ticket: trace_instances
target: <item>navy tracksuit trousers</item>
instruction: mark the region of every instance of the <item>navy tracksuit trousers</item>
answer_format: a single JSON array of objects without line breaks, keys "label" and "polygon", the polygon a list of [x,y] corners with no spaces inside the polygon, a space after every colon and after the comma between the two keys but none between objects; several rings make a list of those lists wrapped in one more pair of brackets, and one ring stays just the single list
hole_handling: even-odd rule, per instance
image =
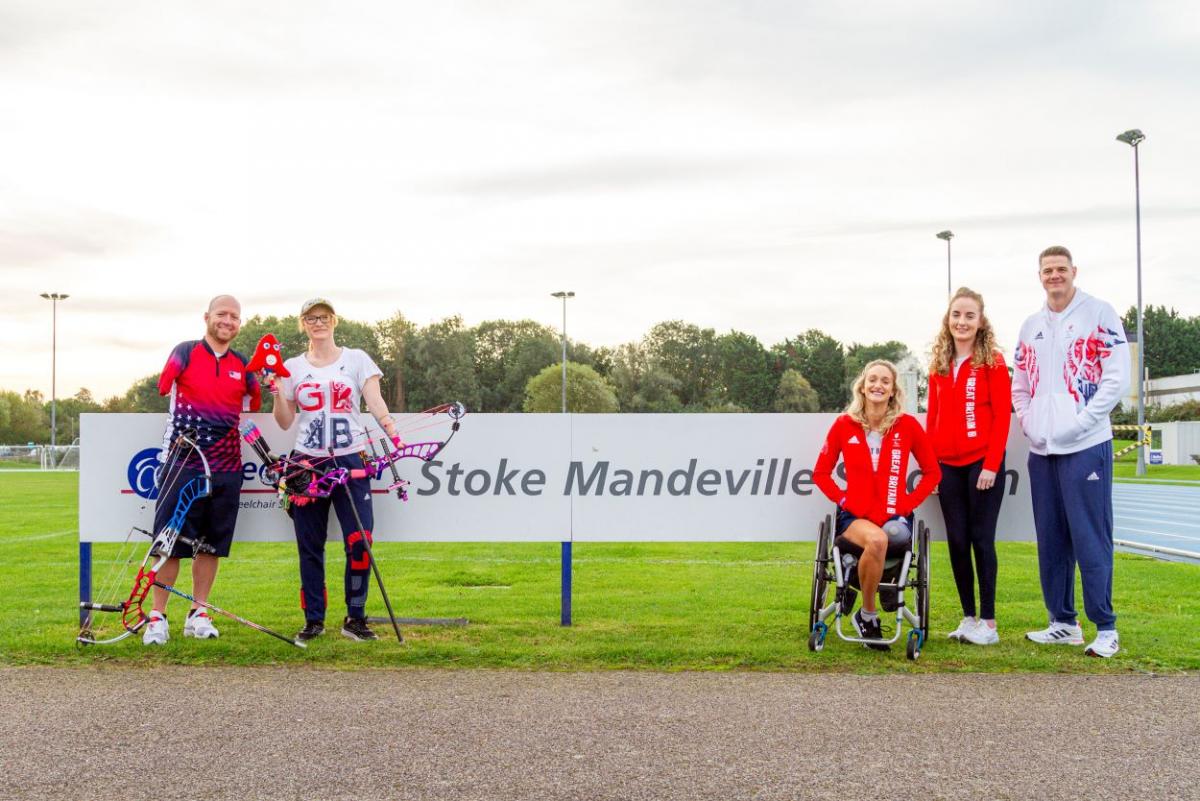
[{"label": "navy tracksuit trousers", "polygon": [[[334,489],[330,497],[313,499],[305,504],[291,507],[299,554],[301,586],[301,605],[307,621],[323,621],[326,613],[327,599],[324,558],[330,507],[335,511],[342,530],[346,556],[344,580],[347,617],[365,619],[365,606],[369,587],[370,561],[364,537],[369,539],[374,525],[369,479],[356,479]],[[361,456],[336,456],[336,466],[354,469],[363,467]],[[353,516],[356,508],[359,520]]]},{"label": "navy tracksuit trousers", "polygon": [[1108,441],[1075,453],[1044,456],[1030,453],[1028,465],[1038,548],[1040,580],[1045,604],[1052,622],[1074,624],[1078,621],[1075,605],[1075,564],[1081,573],[1085,613],[1099,631],[1115,629],[1116,617],[1112,607],[1113,544],[1112,472],[1113,468],[1112,443]]}]

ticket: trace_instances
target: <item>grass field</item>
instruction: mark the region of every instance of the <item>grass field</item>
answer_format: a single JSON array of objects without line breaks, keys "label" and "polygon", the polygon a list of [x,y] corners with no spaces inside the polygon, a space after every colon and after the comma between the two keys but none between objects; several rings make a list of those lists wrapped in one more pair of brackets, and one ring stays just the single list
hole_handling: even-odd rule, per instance
[{"label": "grass field", "polygon": [[[1114,660],[1088,659],[1079,648],[1035,646],[1022,638],[1024,630],[1044,625],[1033,544],[1001,543],[998,609],[1002,640],[998,647],[979,648],[948,642],[943,635],[958,623],[959,609],[943,546],[935,546],[933,565],[933,636],[916,663],[907,662],[900,647],[882,655],[832,638],[822,653],[808,653],[805,642],[813,544],[575,544],[574,627],[559,627],[559,544],[379,544],[376,551],[398,615],[418,617],[467,617],[471,625],[454,628],[407,627],[405,646],[390,640],[384,626],[378,643],[352,643],[333,632],[302,651],[218,617],[221,639],[201,642],[181,638],[182,601],[171,602],[172,639],[166,648],[147,649],[134,637],[112,646],[77,647],[77,474],[0,474],[0,664],[92,665],[220,664],[227,665],[307,664],[348,669],[418,666],[532,669],[732,669],[871,672],[1010,671],[1070,672],[1193,671],[1200,668],[1194,633],[1200,624],[1200,567],[1117,554],[1115,596],[1124,651]],[[212,602],[290,635],[301,626],[295,549],[286,543],[237,543],[211,597]],[[331,547],[331,620],[340,613],[341,552]],[[99,583],[117,545],[96,545],[96,579]],[[373,588],[369,614],[384,613]]]},{"label": "grass field", "polygon": [[[1150,480],[1156,483],[1176,483],[1181,485],[1200,484],[1200,465],[1146,465],[1146,476],[1142,478],[1136,476],[1137,451],[1131,451],[1114,459],[1114,477],[1119,480],[1135,481]],[[1132,444],[1131,440],[1113,439],[1114,453]]]}]

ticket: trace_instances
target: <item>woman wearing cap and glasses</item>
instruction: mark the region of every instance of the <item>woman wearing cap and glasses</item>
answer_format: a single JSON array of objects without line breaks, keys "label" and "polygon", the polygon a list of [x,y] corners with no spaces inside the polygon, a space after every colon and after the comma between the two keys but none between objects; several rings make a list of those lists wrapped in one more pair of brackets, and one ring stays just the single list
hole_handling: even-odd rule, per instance
[{"label": "woman wearing cap and glasses", "polygon": [[[308,351],[285,361],[290,377],[277,381],[273,416],[284,431],[300,421],[294,451],[314,457],[333,457],[337,467],[363,468],[362,451],[369,435],[357,416],[362,400],[388,436],[396,437],[395,426],[380,392],[381,370],[363,350],[337,346],[334,335],[339,320],[330,301],[317,297],[302,304],[298,326],[308,339]],[[327,603],[324,556],[329,511],[332,505],[342,529],[347,561],[344,578],[347,612],[341,634],[356,641],[378,639],[366,623],[365,605],[369,588],[370,564],[367,547],[372,538],[373,516],[369,479],[351,479],[344,489],[291,507],[299,553],[301,584],[301,605],[305,615],[305,625],[296,638],[306,641],[322,634]]]}]

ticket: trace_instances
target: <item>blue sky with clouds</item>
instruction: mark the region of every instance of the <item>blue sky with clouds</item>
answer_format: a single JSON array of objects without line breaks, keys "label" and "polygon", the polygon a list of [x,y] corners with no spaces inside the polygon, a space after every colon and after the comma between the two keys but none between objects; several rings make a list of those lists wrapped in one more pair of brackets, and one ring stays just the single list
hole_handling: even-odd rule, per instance
[{"label": "blue sky with clouds", "polygon": [[1200,238],[1200,18],[1187,3],[931,3],[667,2],[527,3],[139,2],[102,6],[9,0],[0,9],[0,136],[0,266],[9,353],[0,388],[49,390],[50,310],[38,292],[69,292],[59,316],[59,394],[85,387],[106,396],[159,369],[173,343],[202,333],[201,313],[209,296],[232,290],[250,314],[289,314],[309,295],[329,295],[346,317],[374,321],[399,310],[421,324],[459,313],[470,324],[493,318],[531,318],[557,327],[561,310],[550,291],[573,289],[568,332],[597,346],[637,340],[655,323],[669,318],[752,333],[768,345],[815,326],[847,342],[901,339],[917,352],[927,348],[945,304],[945,249],[934,233],[954,230],[954,282],[981,290],[1005,343],[1039,302],[1035,255],[1046,244],[1065,243],[1076,253],[1080,286],[1124,309],[1135,300],[1132,152],[1113,138],[1128,127],[1141,127],[1145,300],[1200,315],[1194,257]]}]

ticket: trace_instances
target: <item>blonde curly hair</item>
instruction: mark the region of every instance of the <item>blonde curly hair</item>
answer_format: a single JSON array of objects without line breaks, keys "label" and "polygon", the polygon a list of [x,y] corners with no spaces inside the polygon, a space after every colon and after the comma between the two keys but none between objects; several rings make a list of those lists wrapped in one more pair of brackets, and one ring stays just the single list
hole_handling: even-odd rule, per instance
[{"label": "blonde curly hair", "polygon": [[871,428],[866,416],[866,399],[864,389],[867,374],[873,367],[880,366],[886,367],[890,371],[893,382],[894,392],[888,403],[888,407],[881,425],[881,432],[886,433],[904,412],[905,393],[898,380],[898,370],[892,362],[885,360],[874,360],[866,364],[852,385],[850,402],[844,412],[866,429]]},{"label": "blonde curly hair", "polygon": [[972,367],[995,366],[995,356],[999,351],[993,328],[985,313],[984,301],[982,295],[966,287],[960,287],[949,302],[938,333],[933,344],[930,371],[939,375],[946,376],[950,375],[956,352],[954,339],[950,327],[950,309],[954,302],[961,298],[969,298],[979,305],[979,328],[976,335],[971,362]]}]

